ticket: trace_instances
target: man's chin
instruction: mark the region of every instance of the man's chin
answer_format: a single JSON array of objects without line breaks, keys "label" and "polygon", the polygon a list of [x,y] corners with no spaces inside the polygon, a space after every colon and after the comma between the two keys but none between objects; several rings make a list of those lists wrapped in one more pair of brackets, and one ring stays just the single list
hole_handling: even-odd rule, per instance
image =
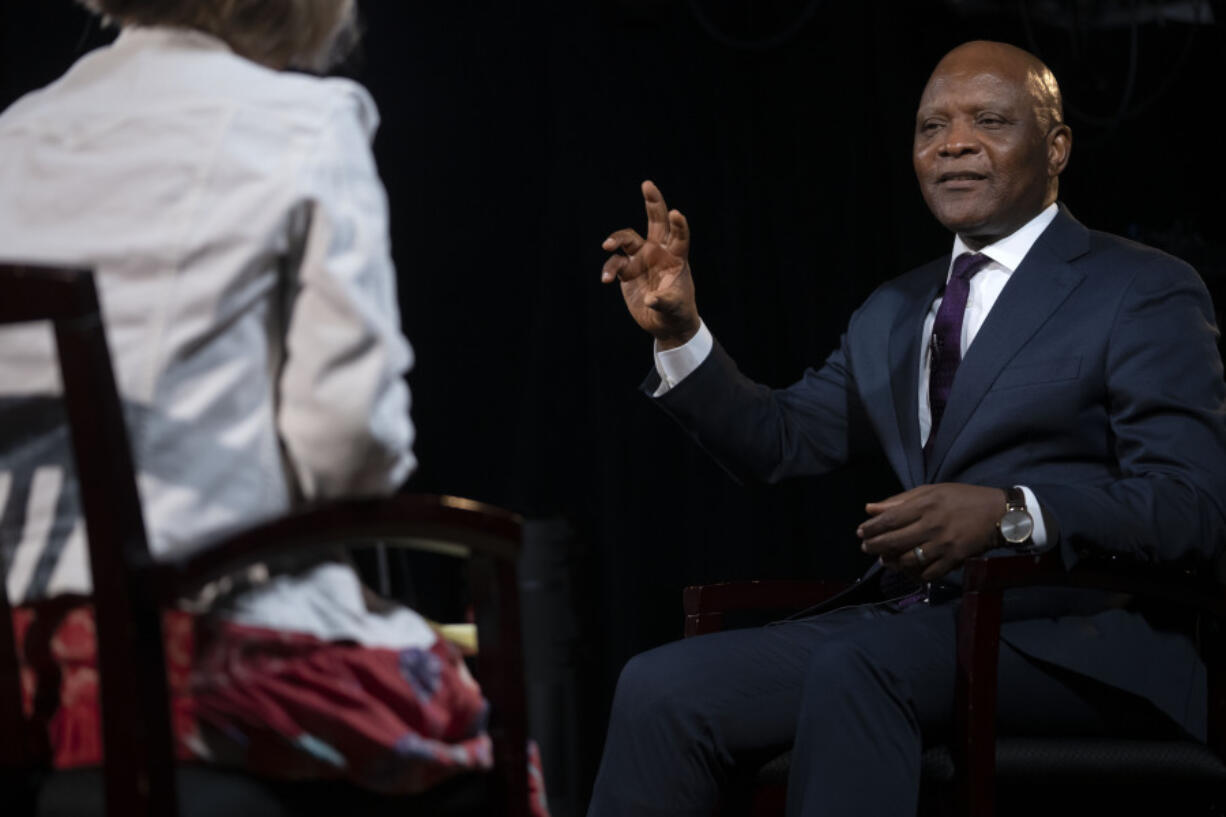
[{"label": "man's chin", "polygon": [[943,209],[933,208],[933,213],[939,223],[949,231],[964,236],[976,235],[984,231],[988,225],[988,220],[982,212],[959,209]]},{"label": "man's chin", "polygon": [[990,220],[991,208],[978,196],[965,193],[957,193],[941,189],[927,191],[926,202],[930,210],[939,223],[952,232],[961,232],[981,226]]}]

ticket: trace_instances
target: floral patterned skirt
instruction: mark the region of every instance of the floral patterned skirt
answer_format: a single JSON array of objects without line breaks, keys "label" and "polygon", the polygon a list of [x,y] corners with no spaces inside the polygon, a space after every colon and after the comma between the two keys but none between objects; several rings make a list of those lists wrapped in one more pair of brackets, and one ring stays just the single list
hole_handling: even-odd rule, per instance
[{"label": "floral patterned skirt", "polygon": [[[276,779],[341,779],[361,787],[389,794],[416,794],[460,773],[491,768],[491,742],[485,730],[487,705],[456,647],[441,638],[428,648],[389,649],[320,640],[315,636],[253,627],[181,611],[167,611],[162,619],[174,730],[179,760],[218,763]],[[52,763],[58,769],[98,765],[102,757],[93,608],[53,603],[13,609],[26,710],[46,731]],[[536,815],[548,817],[536,746],[530,746],[530,786]]]}]

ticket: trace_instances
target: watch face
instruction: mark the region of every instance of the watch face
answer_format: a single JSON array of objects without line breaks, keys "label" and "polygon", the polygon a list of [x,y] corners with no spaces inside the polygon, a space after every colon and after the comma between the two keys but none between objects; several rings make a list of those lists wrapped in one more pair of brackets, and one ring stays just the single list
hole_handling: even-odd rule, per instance
[{"label": "watch face", "polygon": [[999,528],[1003,539],[1010,544],[1017,545],[1023,544],[1029,540],[1033,531],[1033,519],[1027,511],[1021,510],[1008,510],[1000,520]]}]

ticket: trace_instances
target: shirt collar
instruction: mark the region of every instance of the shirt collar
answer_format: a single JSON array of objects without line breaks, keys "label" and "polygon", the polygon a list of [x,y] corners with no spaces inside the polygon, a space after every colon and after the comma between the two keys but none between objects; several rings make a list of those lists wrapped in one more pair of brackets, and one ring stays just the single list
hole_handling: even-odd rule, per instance
[{"label": "shirt collar", "polygon": [[158,26],[124,26],[115,41],[116,47],[191,47],[209,50],[231,50],[223,40],[200,30],[180,27]]},{"label": "shirt collar", "polygon": [[[1024,225],[1009,235],[979,250],[1007,273],[1011,273],[1017,269],[1037,239],[1058,214],[1059,208],[1056,203],[1052,203]],[[960,236],[955,235],[951,260],[958,258],[963,253],[974,252],[963,241]]]}]

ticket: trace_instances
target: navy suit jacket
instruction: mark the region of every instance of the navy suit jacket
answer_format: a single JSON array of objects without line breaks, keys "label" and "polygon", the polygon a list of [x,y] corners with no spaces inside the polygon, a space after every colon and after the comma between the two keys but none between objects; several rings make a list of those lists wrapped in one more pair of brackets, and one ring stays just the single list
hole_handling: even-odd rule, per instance
[{"label": "navy suit jacket", "polygon": [[[788,389],[773,390],[747,379],[718,344],[700,367],[657,401],[707,450],[736,477],[769,481],[828,472],[865,450],[882,451],[903,486],[908,489],[924,483],[958,482],[1001,487],[1022,483],[1034,491],[1067,566],[1091,554],[1117,554],[1144,562],[1208,566],[1226,552],[1226,392],[1211,299],[1193,268],[1156,250],[1084,228],[1063,207],[1010,278],[959,367],[929,461],[925,467],[918,427],[919,362],[924,318],[943,285],[950,261],[947,255],[884,284],[853,314],[839,349]],[[1129,607],[1110,606],[1100,594],[1038,590],[1009,593],[1002,637],[1025,653],[1147,698],[1196,736],[1206,732],[1206,676],[1190,636]],[[650,376],[644,387],[653,392],[658,379]]]}]

